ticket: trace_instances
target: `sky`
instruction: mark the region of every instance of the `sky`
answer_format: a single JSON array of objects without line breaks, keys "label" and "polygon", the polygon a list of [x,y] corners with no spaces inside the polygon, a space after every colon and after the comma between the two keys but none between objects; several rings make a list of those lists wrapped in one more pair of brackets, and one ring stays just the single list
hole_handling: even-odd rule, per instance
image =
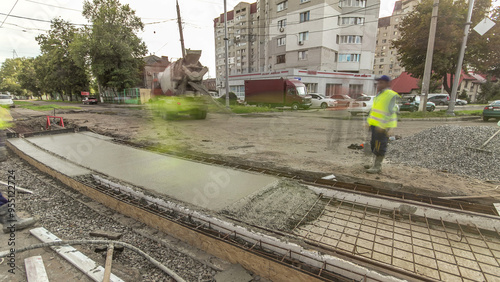
[{"label": "sky", "polygon": [[[0,64],[6,59],[16,57],[35,57],[41,53],[35,37],[40,34],[50,29],[50,20],[58,17],[75,24],[88,24],[87,20],[81,15],[84,0],[0,0]],[[119,0],[123,4],[128,4],[142,20],[145,25],[144,31],[137,34],[146,44],[148,48],[148,53],[171,58],[180,58],[181,52],[176,17],[175,0]],[[185,47],[191,49],[202,50],[201,63],[209,68],[209,77],[215,77],[215,56],[213,19],[219,16],[224,11],[223,0],[181,0],[179,3],[184,27]],[[395,0],[381,0],[380,17],[391,16]],[[227,10],[231,10],[241,0],[227,0]],[[6,16],[11,10],[11,16]]]}]

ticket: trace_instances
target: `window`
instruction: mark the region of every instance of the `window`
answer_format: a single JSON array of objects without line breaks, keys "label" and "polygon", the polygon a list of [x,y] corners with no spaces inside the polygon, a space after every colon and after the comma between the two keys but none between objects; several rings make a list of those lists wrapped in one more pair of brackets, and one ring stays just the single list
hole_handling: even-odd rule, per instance
[{"label": "window", "polygon": [[286,19],[282,19],[284,20],[279,20],[278,23],[278,28],[284,28],[286,25]]},{"label": "window", "polygon": [[277,44],[278,46],[282,46],[286,45],[286,37],[281,37],[283,38],[278,38],[277,40]]},{"label": "window", "polygon": [[399,33],[396,31],[395,30],[393,34],[396,35]]},{"label": "window", "polygon": [[384,62],[384,58],[381,58],[380,61],[380,63]]},{"label": "window", "polygon": [[288,5],[288,1],[284,1],[277,4],[277,12],[283,11],[283,10],[287,9]]},{"label": "window", "polygon": [[309,0],[300,0],[301,5],[303,3],[305,3],[311,1]]},{"label": "window", "polygon": [[308,38],[309,32],[307,31],[305,32],[303,32],[299,33],[299,41],[304,41],[308,40]]},{"label": "window", "polygon": [[307,93],[317,93],[318,85],[317,83],[304,83],[306,87],[307,91]]},{"label": "window", "polygon": [[342,35],[344,36],[340,36],[340,43],[347,44],[361,44],[362,42],[362,36],[354,35]]},{"label": "window", "polygon": [[307,51],[299,51],[298,54],[298,59],[301,60],[307,60]]},{"label": "window", "polygon": [[350,96],[352,94],[359,94],[363,93],[363,85],[361,84],[350,84],[349,87],[349,92]]},{"label": "window", "polygon": [[326,84],[326,93],[325,91],[326,96],[333,96],[333,95],[342,93],[342,84]]},{"label": "window", "polygon": [[384,33],[383,36],[387,36],[387,33]]},{"label": "window", "polygon": [[385,50],[386,48],[386,46],[382,46],[382,50]]},{"label": "window", "polygon": [[284,62],[286,62],[286,58],[284,53],[283,55],[277,55],[276,58],[276,64],[286,63]]},{"label": "window", "polygon": [[310,11],[308,11],[306,12],[300,13],[300,23],[304,22],[309,21],[310,17]]},{"label": "window", "polygon": [[339,20],[339,25],[360,25],[364,24],[364,18],[362,17],[340,17]]},{"label": "window", "polygon": [[383,68],[383,65],[379,65],[379,68]]},{"label": "window", "polygon": [[386,43],[386,41],[388,40],[384,39],[383,38],[382,43]]},{"label": "window", "polygon": [[365,7],[366,5],[366,0],[342,0],[340,1],[339,2],[339,6],[342,7]]},{"label": "window", "polygon": [[[230,86],[230,91],[234,93],[238,98],[239,99],[243,100],[245,96],[245,87],[244,85],[242,86]],[[240,70],[237,71],[240,72]]]},{"label": "window", "polygon": [[383,71],[379,71],[379,74],[383,74]]},{"label": "window", "polygon": [[360,60],[360,54],[339,54],[338,57],[338,62],[359,62]]}]

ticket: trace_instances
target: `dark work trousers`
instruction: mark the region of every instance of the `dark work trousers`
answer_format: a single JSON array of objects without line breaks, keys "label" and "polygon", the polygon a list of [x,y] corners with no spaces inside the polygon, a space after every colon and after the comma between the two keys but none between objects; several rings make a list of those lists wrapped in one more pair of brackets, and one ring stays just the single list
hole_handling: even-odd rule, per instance
[{"label": "dark work trousers", "polygon": [[8,203],[8,201],[0,192],[0,206],[4,205],[4,204]]},{"label": "dark work trousers", "polygon": [[370,126],[371,134],[372,134],[371,139],[371,149],[373,153],[377,156],[385,156],[387,149],[388,140],[389,138],[386,130],[382,130],[381,128],[377,128],[377,130],[375,126]]}]

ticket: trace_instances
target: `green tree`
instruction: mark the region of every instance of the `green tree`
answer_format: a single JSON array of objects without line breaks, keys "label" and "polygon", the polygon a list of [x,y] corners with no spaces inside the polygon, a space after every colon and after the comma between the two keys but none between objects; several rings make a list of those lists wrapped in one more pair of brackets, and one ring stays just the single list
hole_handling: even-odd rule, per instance
[{"label": "green tree", "polygon": [[36,59],[34,58],[27,58],[22,61],[21,67],[22,69],[18,76],[19,83],[22,88],[28,91],[31,95],[39,97],[43,94],[41,92],[40,82],[36,75],[35,67],[35,63]]},{"label": "green tree", "polygon": [[80,58],[86,58],[79,63],[86,63],[90,65],[92,74],[96,79],[101,92],[103,88],[112,89],[116,91],[136,86],[140,80],[140,76],[143,66],[142,57],[146,55],[147,51],[146,44],[135,34],[139,31],[143,31],[144,26],[141,20],[130,7],[129,5],[123,5],[116,0],[95,0],[84,2],[83,15],[92,23],[91,27],[86,29],[86,36],[81,36],[80,41],[75,42],[76,48],[80,50]]},{"label": "green tree", "polygon": [[[440,92],[440,89],[442,84],[441,79],[440,77],[432,76],[431,77],[429,85],[429,93],[436,93]],[[422,79],[419,79],[418,82],[419,91],[421,94],[422,84]]]},{"label": "green tree", "polygon": [[89,82],[88,75],[84,67],[77,64],[73,59],[71,52],[71,45],[78,31],[75,27],[68,22],[60,19],[54,19],[51,24],[51,29],[48,33],[37,36],[36,39],[39,43],[42,54],[41,62],[47,64],[43,69],[45,73],[44,81],[43,85],[50,91],[54,91],[69,96],[70,100],[73,100],[73,95],[79,93],[83,90],[88,90]]},{"label": "green tree", "polygon": [[19,75],[22,69],[22,64],[23,58],[16,58],[12,59],[6,59],[2,65],[0,69],[0,92],[9,92],[14,95],[21,95],[26,94],[19,83]]},{"label": "green tree", "polygon": [[[463,37],[463,31],[468,7],[466,0],[440,0],[432,67],[433,75],[442,78],[443,87],[449,93],[451,93],[459,52]],[[423,0],[409,15],[404,18],[399,28],[401,34],[401,38],[392,42],[394,48],[398,49],[398,59],[404,68],[415,77],[419,78],[423,77],[433,2],[432,0]],[[485,44],[487,38],[472,34],[469,38],[468,45],[473,47],[469,48],[464,60],[464,67],[471,64],[474,68],[479,60],[473,58],[480,58],[484,57],[488,50],[475,46],[481,46]],[[479,0],[475,3],[472,20],[472,27],[486,16],[490,10],[491,4],[491,0]],[[451,74],[448,78],[447,74]]]},{"label": "green tree", "polygon": [[487,103],[488,101],[500,99],[500,85],[497,81],[496,83],[491,80],[491,77],[489,77],[486,82],[481,85],[481,91],[478,96],[477,100],[481,103]]}]

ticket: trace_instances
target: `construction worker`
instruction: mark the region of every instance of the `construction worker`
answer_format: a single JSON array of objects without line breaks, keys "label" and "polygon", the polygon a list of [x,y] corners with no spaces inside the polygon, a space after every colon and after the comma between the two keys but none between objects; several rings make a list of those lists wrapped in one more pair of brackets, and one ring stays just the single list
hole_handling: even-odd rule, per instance
[{"label": "construction worker", "polygon": [[[25,218],[23,219],[18,217],[15,211],[15,205],[11,205],[7,199],[0,193],[0,223],[3,224],[3,232],[6,233],[12,232],[26,228],[32,225],[36,222],[34,218]],[[0,106],[0,162],[4,162],[7,158],[7,151],[5,147],[5,130],[12,126],[13,119],[9,112],[9,110],[5,108]]]},{"label": "construction worker", "polygon": [[390,89],[391,80],[389,76],[384,75],[376,79],[377,83],[377,94],[374,100],[373,105],[367,120],[371,133],[371,150],[375,156],[374,163],[372,166],[365,166],[367,169],[366,173],[371,173],[373,174],[381,172],[382,163],[386,153],[390,130],[397,126],[397,99],[399,98],[399,94]]}]

